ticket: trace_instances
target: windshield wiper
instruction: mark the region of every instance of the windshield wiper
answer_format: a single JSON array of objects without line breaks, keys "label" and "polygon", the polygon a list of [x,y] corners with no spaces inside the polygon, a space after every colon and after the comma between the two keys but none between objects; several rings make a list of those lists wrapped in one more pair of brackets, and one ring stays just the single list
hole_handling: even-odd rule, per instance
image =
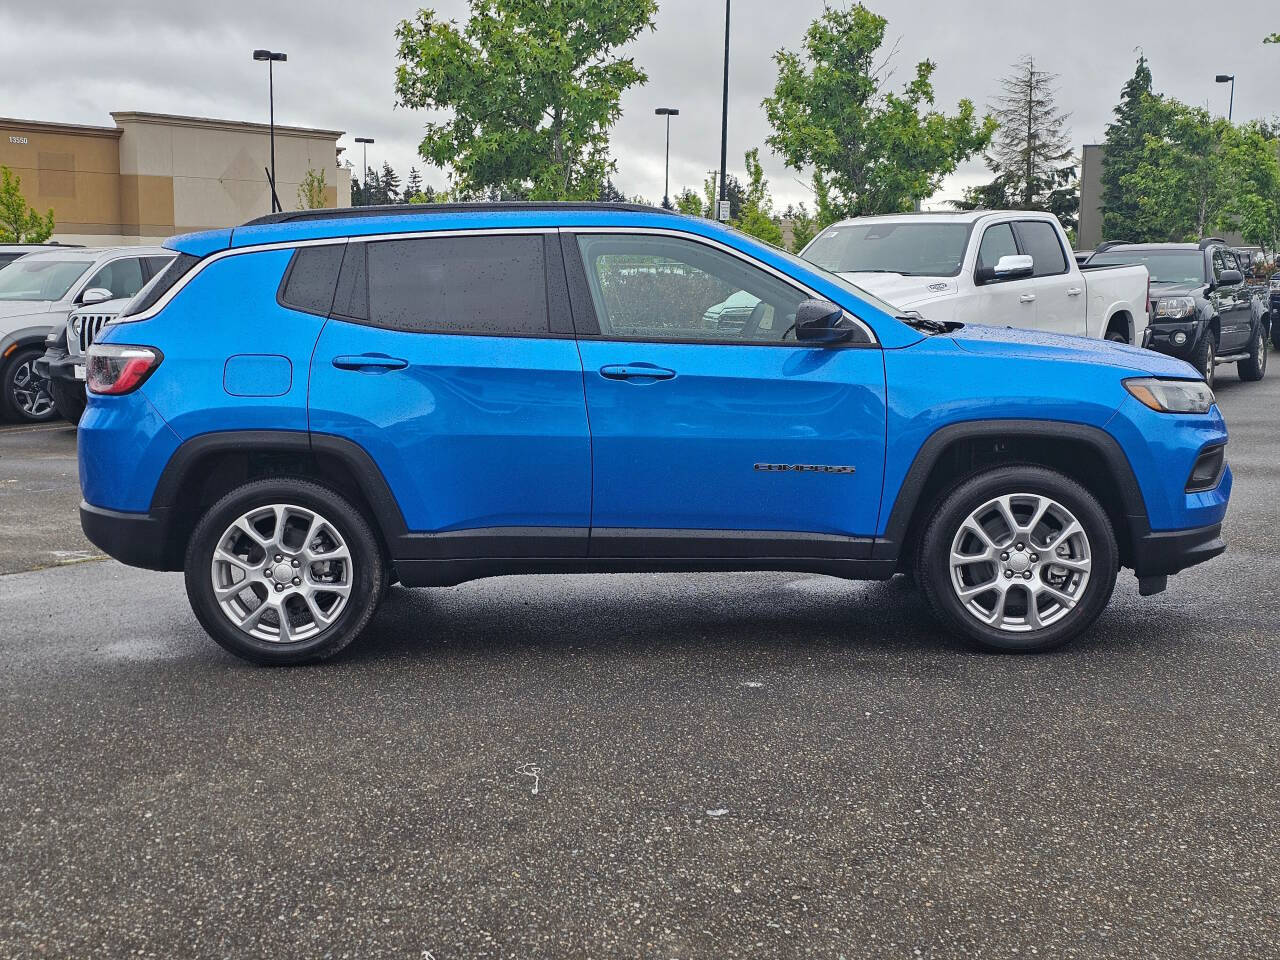
[{"label": "windshield wiper", "polygon": [[896,318],[913,328],[932,335],[944,334],[963,327],[963,323],[956,321],[939,321],[926,318],[917,311],[907,311]]}]

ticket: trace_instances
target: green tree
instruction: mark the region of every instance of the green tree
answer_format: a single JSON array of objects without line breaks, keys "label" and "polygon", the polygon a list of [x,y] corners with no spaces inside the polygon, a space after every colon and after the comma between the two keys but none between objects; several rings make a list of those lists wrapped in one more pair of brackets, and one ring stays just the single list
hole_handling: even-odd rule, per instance
[{"label": "green tree", "polygon": [[744,155],[747,174],[747,185],[737,219],[730,224],[745,233],[770,244],[781,247],[784,239],[782,230],[773,215],[773,203],[759,158],[759,148],[753,148]]},{"label": "green tree", "polygon": [[407,107],[450,111],[448,121],[428,123],[418,151],[427,162],[452,169],[457,191],[464,195],[492,188],[529,199],[593,199],[615,166],[609,157],[609,130],[621,113],[622,92],[648,79],[632,59],[616,52],[653,24],[658,0],[469,0],[470,16],[464,27],[439,19],[434,10],[423,10],[397,27],[399,65],[395,73],[398,103]]},{"label": "green tree", "polygon": [[1138,215],[1139,198],[1129,192],[1124,181],[1133,174],[1145,149],[1147,133],[1155,132],[1153,112],[1155,98],[1152,93],[1152,74],[1144,55],[1140,55],[1133,75],[1123,87],[1119,104],[1114,109],[1115,120],[1106,127],[1101,182],[1102,234],[1104,240],[1138,240],[1132,233],[1133,224]]},{"label": "green tree", "polygon": [[788,205],[782,215],[782,219],[791,223],[792,236],[790,248],[791,252],[800,252],[816,235],[818,227],[815,219],[803,201],[794,205]]},{"label": "green tree", "polygon": [[0,166],[0,243],[41,243],[49,239],[55,228],[54,215],[51,208],[43,217],[29,206],[21,192],[21,179],[7,167]]},{"label": "green tree", "polygon": [[825,178],[828,210],[835,218],[910,210],[915,203],[931,196],[958,164],[988,146],[997,124],[993,118],[978,119],[972,101],[961,99],[954,117],[935,110],[931,79],[936,64],[927,60],[916,65],[914,78],[898,93],[886,90],[888,77],[874,61],[884,39],[887,21],[859,3],[845,10],[827,8],[806,31],[803,54],[780,49],[775,55],[779,71],[773,94],[763,102],[773,132],[766,142],[795,170],[812,167]]},{"label": "green tree", "polygon": [[1228,230],[1240,232],[1246,243],[1260,246],[1265,254],[1280,250],[1280,141],[1264,123],[1256,122],[1228,129],[1222,152],[1221,173],[1224,180],[1223,192],[1226,198],[1219,219],[1219,225]]},{"label": "green tree", "polygon": [[[724,194],[729,203],[729,221],[736,221],[741,215],[742,206],[746,197],[746,190],[741,181],[735,174],[726,172]],[[718,184],[719,174],[712,171],[703,182],[704,216],[714,219],[716,215],[716,199],[719,194]]]},{"label": "green tree", "polygon": [[445,193],[436,191],[431,185],[425,185],[411,195],[406,188],[405,201],[410,204],[422,204],[443,202],[448,198]]},{"label": "green tree", "polygon": [[298,209],[316,209],[325,207],[327,203],[326,193],[327,189],[326,174],[324,170],[317,171],[309,168],[298,188],[297,195]]},{"label": "green tree", "polygon": [[1076,225],[1079,203],[1079,190],[1069,137],[1064,128],[1068,117],[1056,108],[1056,75],[1037,68],[1032,57],[1026,56],[1014,65],[1013,72],[1001,80],[1003,93],[991,108],[1000,126],[985,159],[995,178],[990,183],[967,190],[964,199],[954,204],[962,209],[1029,209],[1055,212],[1068,230]]},{"label": "green tree", "polygon": [[421,175],[416,167],[411,166],[410,170],[405,182],[403,195],[406,202],[423,191],[423,183]]},{"label": "green tree", "polygon": [[703,197],[691,188],[686,187],[675,197],[674,202],[675,208],[682,213],[690,216],[701,217],[705,215],[704,202]]},{"label": "green tree", "polygon": [[402,202],[400,191],[401,182],[399,176],[388,162],[384,161],[380,178],[380,202],[384,204],[397,204]]}]

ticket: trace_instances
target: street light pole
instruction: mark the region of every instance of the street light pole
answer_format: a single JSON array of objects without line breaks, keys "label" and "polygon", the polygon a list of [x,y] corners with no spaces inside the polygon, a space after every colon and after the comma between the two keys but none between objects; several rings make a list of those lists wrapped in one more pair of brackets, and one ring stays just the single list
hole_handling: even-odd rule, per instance
[{"label": "street light pole", "polygon": [[655,115],[666,117],[666,138],[665,159],[664,192],[663,208],[667,210],[671,208],[669,197],[669,164],[670,142],[670,117],[679,115],[679,110],[674,108],[663,107],[655,109]]},{"label": "street light pole", "polygon": [[[722,134],[719,179],[719,201],[726,200],[727,122],[729,79],[730,6],[732,0],[726,0],[724,60],[723,78],[722,117]],[[717,208],[715,212],[717,220],[722,219],[720,215],[720,204],[717,202]]]},{"label": "street light pole", "polygon": [[273,72],[274,62],[282,62],[287,61],[287,54],[280,52],[275,52],[264,49],[253,50],[253,60],[268,62],[269,72],[269,121],[271,185],[272,197],[272,212],[279,212],[281,208],[276,191],[276,171],[274,129],[274,95]]},{"label": "street light pole", "polygon": [[1215,77],[1216,83],[1230,83],[1229,111],[1228,116],[1229,123],[1232,122],[1234,94],[1235,75],[1226,75],[1220,74]]},{"label": "street light pole", "polygon": [[370,205],[367,193],[368,179],[367,149],[368,145],[375,142],[374,138],[356,137],[355,142],[363,145],[363,151],[362,162],[363,166],[361,179],[362,185],[362,206]]}]

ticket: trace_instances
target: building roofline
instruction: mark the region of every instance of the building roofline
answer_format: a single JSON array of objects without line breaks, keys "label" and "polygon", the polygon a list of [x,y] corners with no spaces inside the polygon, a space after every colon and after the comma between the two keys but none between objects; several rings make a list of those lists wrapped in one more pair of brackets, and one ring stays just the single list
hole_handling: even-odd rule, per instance
[{"label": "building roofline", "polygon": [[[140,111],[111,111],[111,117],[118,125],[124,123],[147,123],[249,132],[268,133],[271,127],[267,124],[253,122],[155,113]],[[345,135],[346,131],[332,129],[299,127],[276,124],[274,128],[277,136],[318,137],[338,139]]]},{"label": "building roofline", "polygon": [[118,139],[122,135],[123,131],[117,127],[110,127],[41,121],[29,120],[17,118],[0,117],[0,128],[14,127],[49,133],[65,133],[97,136]]}]

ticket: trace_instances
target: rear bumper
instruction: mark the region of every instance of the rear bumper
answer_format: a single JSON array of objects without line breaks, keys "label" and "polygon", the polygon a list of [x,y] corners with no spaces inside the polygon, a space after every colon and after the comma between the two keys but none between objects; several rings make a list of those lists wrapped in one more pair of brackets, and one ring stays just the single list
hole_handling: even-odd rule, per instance
[{"label": "rear bumper", "polygon": [[1135,574],[1140,578],[1169,576],[1218,556],[1226,550],[1226,543],[1221,537],[1221,522],[1187,530],[1169,531],[1150,531],[1141,536],[1135,537],[1133,547],[1133,563]]},{"label": "rear bumper", "polygon": [[168,517],[164,511],[149,513],[132,513],[101,508],[82,501],[80,508],[81,526],[87,538],[106,554],[128,565],[155,570],[181,570],[181,563],[170,543]]}]

